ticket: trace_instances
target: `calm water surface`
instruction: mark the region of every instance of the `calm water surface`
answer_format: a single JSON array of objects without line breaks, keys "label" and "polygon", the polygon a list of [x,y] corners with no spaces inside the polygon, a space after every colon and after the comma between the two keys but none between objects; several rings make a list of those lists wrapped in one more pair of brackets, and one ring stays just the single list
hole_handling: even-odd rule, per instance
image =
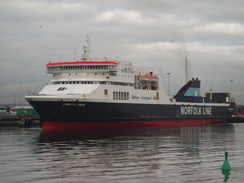
[{"label": "calm water surface", "polygon": [[110,183],[127,182],[131,183],[186,182],[224,182],[228,177],[223,175],[220,169],[224,161],[224,152],[229,151],[229,162],[232,168],[231,173],[227,182],[244,182],[244,123],[234,124],[218,124],[202,126],[197,126],[166,128],[150,128],[99,130],[74,132],[43,132],[41,128],[0,128],[0,183],[29,182],[44,182],[59,183],[80,182],[84,183],[89,182]]}]

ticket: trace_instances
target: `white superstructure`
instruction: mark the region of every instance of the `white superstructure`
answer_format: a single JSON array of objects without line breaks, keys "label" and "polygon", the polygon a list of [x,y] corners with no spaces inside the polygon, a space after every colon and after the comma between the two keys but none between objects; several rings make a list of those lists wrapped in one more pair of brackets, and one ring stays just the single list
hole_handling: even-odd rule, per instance
[{"label": "white superstructure", "polygon": [[37,97],[53,98],[53,100],[64,100],[71,101],[76,100],[80,101],[109,102],[144,103],[169,103],[170,101],[163,88],[162,83],[162,73],[161,69],[155,69],[139,68],[133,67],[131,62],[119,61],[95,61],[91,59],[88,61],[66,62],[52,63],[47,63],[47,72],[53,75],[53,80],[41,90]]}]

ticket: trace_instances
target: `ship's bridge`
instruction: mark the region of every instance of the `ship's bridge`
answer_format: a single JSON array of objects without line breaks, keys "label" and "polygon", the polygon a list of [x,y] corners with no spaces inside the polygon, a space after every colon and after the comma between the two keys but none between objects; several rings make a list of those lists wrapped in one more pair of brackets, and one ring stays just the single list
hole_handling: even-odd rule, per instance
[{"label": "ship's bridge", "polygon": [[116,72],[117,70],[117,68],[118,62],[114,61],[79,61],[75,62],[61,62],[51,63],[51,62],[46,65],[47,69],[47,72],[52,74],[56,73],[73,72],[112,72]]}]

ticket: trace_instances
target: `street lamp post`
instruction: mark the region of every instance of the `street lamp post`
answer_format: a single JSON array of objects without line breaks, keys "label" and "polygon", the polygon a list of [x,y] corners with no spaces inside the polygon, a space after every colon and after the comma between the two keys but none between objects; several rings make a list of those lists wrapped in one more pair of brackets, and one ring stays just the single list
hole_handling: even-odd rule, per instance
[{"label": "street lamp post", "polygon": [[16,104],[16,90],[14,90],[14,107]]},{"label": "street lamp post", "polygon": [[20,82],[20,97],[19,101],[22,105],[22,84],[24,83]]},{"label": "street lamp post", "polygon": [[170,73],[167,73],[168,79],[168,94],[170,97],[170,80],[169,82],[170,78]]},{"label": "street lamp post", "polygon": [[231,78],[230,82],[231,80],[231,88],[230,97],[230,101],[232,101],[233,94],[232,93],[232,86],[233,80]]}]

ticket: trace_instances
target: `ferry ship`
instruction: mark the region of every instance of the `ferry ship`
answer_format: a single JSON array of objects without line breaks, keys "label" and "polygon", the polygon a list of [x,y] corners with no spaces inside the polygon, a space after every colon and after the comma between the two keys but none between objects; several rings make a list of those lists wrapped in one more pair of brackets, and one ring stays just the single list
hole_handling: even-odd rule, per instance
[{"label": "ferry ship", "polygon": [[218,103],[200,95],[200,81],[198,78],[188,81],[179,91],[174,97],[168,96],[163,86],[163,77],[162,69],[156,69],[137,67],[133,66],[131,62],[115,60],[111,60],[106,57],[103,59],[94,59],[90,58],[90,50],[89,46],[84,46],[84,52],[81,61],[61,62],[50,62],[46,65],[47,69],[47,73],[52,74],[53,77],[49,84],[44,87],[39,93],[26,96],[25,99],[33,106],[40,116],[43,122],[44,129],[98,128],[122,127],[157,126],[164,127],[188,125],[198,125],[224,121],[231,117],[234,107],[234,103],[229,102],[228,96],[226,102]]}]

